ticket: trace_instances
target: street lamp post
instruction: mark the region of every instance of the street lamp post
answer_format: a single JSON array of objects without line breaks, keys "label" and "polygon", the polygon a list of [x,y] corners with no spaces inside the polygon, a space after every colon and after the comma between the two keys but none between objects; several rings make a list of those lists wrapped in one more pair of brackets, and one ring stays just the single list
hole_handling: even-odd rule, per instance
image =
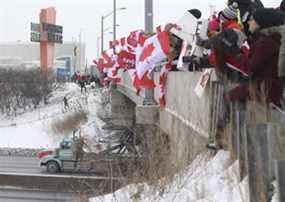
[{"label": "street lamp post", "polygon": [[[101,57],[100,56],[100,51],[103,51],[99,49],[101,49],[102,49],[102,45],[101,43],[101,48],[100,47],[100,43],[102,42],[101,37],[103,36],[97,36],[97,58]],[[113,32],[109,31],[111,27],[109,27],[103,30],[103,35],[108,32],[109,34],[113,34]],[[120,25],[115,25],[118,26]]]},{"label": "street lamp post", "polygon": [[113,39],[115,42],[116,38],[116,25],[117,27],[116,20],[116,11],[119,10],[125,10],[126,8],[124,7],[116,8],[116,1],[114,0],[114,7],[113,11],[112,11],[105,15],[101,16],[101,54],[103,53],[104,49],[104,35],[103,37],[104,33],[104,19],[105,19],[111,15],[114,14],[113,31]]},{"label": "street lamp post", "polygon": [[[113,42],[114,44],[116,40],[116,0],[113,0]],[[114,55],[115,53],[115,46],[113,43],[113,47]]]}]

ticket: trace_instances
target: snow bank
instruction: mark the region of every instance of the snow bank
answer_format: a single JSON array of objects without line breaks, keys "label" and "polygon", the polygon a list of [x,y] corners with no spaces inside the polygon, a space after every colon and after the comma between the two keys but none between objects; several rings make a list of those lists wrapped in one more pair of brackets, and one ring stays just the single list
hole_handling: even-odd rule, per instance
[{"label": "snow bank", "polygon": [[159,193],[156,188],[144,184],[130,185],[119,190],[113,194],[111,194],[90,199],[90,202],[111,202],[119,201],[123,202],[134,201],[134,200],[144,202],[180,202],[185,201],[194,202],[249,202],[247,186],[247,179],[240,183],[238,180],[238,163],[236,162],[229,167],[229,153],[225,151],[220,151],[213,157],[207,152],[199,155],[183,174],[177,175],[175,180],[163,193]]}]

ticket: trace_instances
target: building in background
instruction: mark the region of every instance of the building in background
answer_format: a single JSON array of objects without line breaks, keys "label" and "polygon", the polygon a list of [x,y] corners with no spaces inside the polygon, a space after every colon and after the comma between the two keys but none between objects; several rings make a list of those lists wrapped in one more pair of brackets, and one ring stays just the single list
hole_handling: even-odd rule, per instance
[{"label": "building in background", "polygon": [[[29,42],[9,42],[7,43],[0,43],[0,68],[33,68],[40,67],[40,44]],[[63,71],[69,71],[69,74],[72,75],[77,71],[84,72],[85,68],[85,44],[76,42],[65,42],[62,44],[55,44],[54,59],[54,69],[60,68],[61,69],[67,69]]]}]

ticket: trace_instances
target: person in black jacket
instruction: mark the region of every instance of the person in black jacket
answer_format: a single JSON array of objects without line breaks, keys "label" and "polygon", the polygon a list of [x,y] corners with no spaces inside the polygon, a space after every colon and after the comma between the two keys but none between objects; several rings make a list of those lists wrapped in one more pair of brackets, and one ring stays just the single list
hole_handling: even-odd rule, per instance
[{"label": "person in black jacket", "polygon": [[285,12],[285,0],[282,0],[278,9],[283,12]]},{"label": "person in black jacket", "polygon": [[253,0],[255,1],[249,0],[228,0],[228,5],[232,5],[234,1],[235,2],[238,3],[238,8],[240,12],[240,16],[242,21],[245,34],[248,36],[251,34],[249,31],[248,21],[250,16],[252,15],[255,10],[262,8],[264,8],[264,6],[261,0]]}]

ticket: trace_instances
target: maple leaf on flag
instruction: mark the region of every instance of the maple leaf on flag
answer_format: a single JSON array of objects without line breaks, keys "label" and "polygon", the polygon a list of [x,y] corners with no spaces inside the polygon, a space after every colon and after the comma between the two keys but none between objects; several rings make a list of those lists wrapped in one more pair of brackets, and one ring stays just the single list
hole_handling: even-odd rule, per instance
[{"label": "maple leaf on flag", "polygon": [[118,53],[118,57],[117,61],[120,67],[124,69],[133,68],[135,68],[135,56],[134,54],[124,50],[122,51],[120,51],[119,55]]},{"label": "maple leaf on flag", "polygon": [[152,43],[150,44],[145,48],[143,49],[139,59],[139,61],[143,61],[151,55],[152,55],[152,51],[153,52],[155,48],[153,44]]}]

